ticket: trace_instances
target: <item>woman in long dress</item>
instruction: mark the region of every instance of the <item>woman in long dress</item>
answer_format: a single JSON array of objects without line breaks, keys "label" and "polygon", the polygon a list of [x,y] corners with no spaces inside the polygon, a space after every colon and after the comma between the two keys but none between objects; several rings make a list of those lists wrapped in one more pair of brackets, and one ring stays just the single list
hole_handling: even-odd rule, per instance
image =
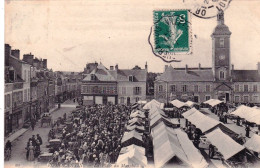
[{"label": "woman in long dress", "polygon": [[30,142],[30,144],[28,148],[29,152],[28,162],[29,161],[33,161],[34,159],[34,145],[33,147],[32,142]]}]

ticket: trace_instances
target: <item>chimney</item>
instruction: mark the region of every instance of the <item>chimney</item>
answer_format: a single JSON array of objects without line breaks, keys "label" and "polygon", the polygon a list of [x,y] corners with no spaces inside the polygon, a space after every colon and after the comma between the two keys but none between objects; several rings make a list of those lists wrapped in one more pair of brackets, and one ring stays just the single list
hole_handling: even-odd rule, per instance
[{"label": "chimney", "polygon": [[232,66],[231,69],[232,70],[234,70],[234,64],[230,65]]},{"label": "chimney", "polygon": [[188,73],[188,65],[186,63],[185,68],[185,72]]},{"label": "chimney", "polygon": [[201,64],[199,62],[199,65],[198,69],[201,70]]},{"label": "chimney", "polygon": [[114,66],[110,66],[110,70],[114,70]]},{"label": "chimney", "polygon": [[9,57],[11,53],[11,46],[9,44],[5,44],[5,66],[9,66]]},{"label": "chimney", "polygon": [[16,49],[15,50],[11,50],[11,55],[17,58],[18,59],[20,59],[20,50]]},{"label": "chimney", "polygon": [[30,52],[30,54],[24,54],[23,57],[23,61],[24,61],[30,64],[31,65],[33,65],[33,60],[34,54],[33,56]]},{"label": "chimney", "polygon": [[98,66],[98,64],[95,60],[95,66]]},{"label": "chimney", "polygon": [[118,70],[118,64],[115,65],[115,70]]},{"label": "chimney", "polygon": [[148,66],[146,61],[145,68],[148,72]]},{"label": "chimney", "polygon": [[260,76],[260,63],[259,61],[257,65],[258,69],[258,73]]},{"label": "chimney", "polygon": [[166,71],[168,67],[168,65],[165,65],[165,69],[164,70]]},{"label": "chimney", "polygon": [[43,59],[42,64],[43,64],[43,68],[46,69],[47,69],[47,59]]}]

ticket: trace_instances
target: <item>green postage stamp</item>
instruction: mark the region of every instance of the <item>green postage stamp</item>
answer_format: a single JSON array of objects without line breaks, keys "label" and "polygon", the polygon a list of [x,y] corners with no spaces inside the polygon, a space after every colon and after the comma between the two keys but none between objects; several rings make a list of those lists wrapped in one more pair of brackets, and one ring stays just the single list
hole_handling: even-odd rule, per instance
[{"label": "green postage stamp", "polygon": [[191,34],[191,29],[190,12],[187,10],[154,10],[153,13],[154,21],[153,32],[154,43],[152,47],[153,47],[153,51],[156,56],[159,56],[165,61],[167,62],[178,61],[172,56],[178,54],[182,54],[186,55],[191,53],[191,41],[192,43]]}]

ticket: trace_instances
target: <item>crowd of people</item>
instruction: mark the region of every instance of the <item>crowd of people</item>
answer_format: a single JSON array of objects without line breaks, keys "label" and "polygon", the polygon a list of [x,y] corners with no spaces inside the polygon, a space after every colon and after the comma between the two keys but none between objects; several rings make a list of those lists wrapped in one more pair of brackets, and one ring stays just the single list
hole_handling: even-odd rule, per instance
[{"label": "crowd of people", "polygon": [[59,148],[54,152],[52,159],[49,163],[56,165],[60,165],[65,166],[69,164],[77,163],[81,163],[88,166],[95,165],[99,165],[111,164],[115,162],[118,156],[121,149],[121,139],[125,130],[126,125],[131,111],[130,107],[123,105],[97,105],[89,107],[85,107],[79,110],[72,112],[72,114],[62,126],[60,133],[53,128],[50,138],[60,138],[61,144]]}]

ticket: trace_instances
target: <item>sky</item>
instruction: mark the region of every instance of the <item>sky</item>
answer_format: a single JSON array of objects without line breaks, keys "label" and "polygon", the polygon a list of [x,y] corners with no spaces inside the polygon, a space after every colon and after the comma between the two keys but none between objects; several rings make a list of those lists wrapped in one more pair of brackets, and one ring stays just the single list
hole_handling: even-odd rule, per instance
[{"label": "sky", "polygon": [[[48,67],[56,71],[83,71],[86,64],[94,61],[101,62],[107,67],[118,64],[121,69],[132,68],[137,64],[143,69],[147,60],[149,72],[162,72],[165,65],[170,65],[164,62],[158,57],[154,56],[148,43],[148,38],[153,21],[153,10],[157,10],[186,9],[191,7],[183,0],[109,0],[5,0],[5,42],[11,45],[13,49],[20,49],[21,56],[30,52],[38,58],[48,59]],[[260,49],[259,45],[260,35],[260,1],[256,0],[247,1],[241,0],[233,0],[225,12],[225,23],[229,28],[232,33],[231,38],[231,63],[235,65],[235,69],[257,69],[257,62],[260,62]],[[186,63],[189,67],[197,67],[200,62],[202,67],[212,67],[212,47],[210,35],[217,24],[216,18],[204,19],[193,16],[191,18],[192,25],[191,26],[193,37],[191,55],[182,55],[181,62],[175,63],[170,63],[174,67],[185,67]]]}]

